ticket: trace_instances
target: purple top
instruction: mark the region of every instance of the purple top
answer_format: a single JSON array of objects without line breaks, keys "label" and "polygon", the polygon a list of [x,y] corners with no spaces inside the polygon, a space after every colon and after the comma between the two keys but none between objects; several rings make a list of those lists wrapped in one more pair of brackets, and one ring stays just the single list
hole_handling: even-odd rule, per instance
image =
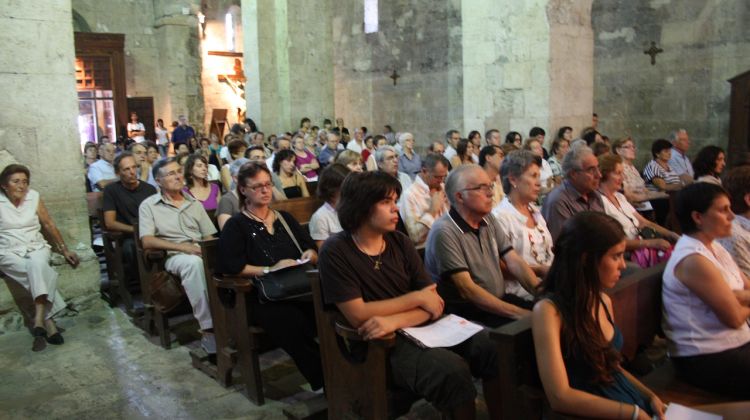
[{"label": "purple top", "polygon": [[[295,164],[299,170],[302,165],[308,164],[315,159],[315,155],[307,150],[303,150],[306,155],[305,157],[301,157],[295,153],[296,159]],[[305,177],[309,178],[313,178],[318,175],[315,170],[311,170],[304,173]]]},{"label": "purple top", "polygon": [[210,191],[209,195],[206,200],[201,200],[193,196],[188,187],[184,187],[183,191],[200,202],[203,206],[206,211],[213,211],[217,209],[218,205],[218,200],[220,192],[219,186],[217,184],[209,182]]}]

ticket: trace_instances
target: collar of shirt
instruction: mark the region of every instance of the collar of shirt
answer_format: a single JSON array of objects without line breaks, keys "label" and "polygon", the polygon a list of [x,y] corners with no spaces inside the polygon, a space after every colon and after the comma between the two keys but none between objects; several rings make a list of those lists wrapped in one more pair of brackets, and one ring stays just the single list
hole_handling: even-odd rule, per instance
[{"label": "collar of shirt", "polygon": [[450,207],[449,216],[460,229],[465,233],[473,233],[478,236],[480,230],[482,226],[486,226],[488,224],[484,218],[480,221],[479,225],[476,229],[472,227],[465,221],[454,207]]},{"label": "collar of shirt", "polygon": [[742,215],[737,214],[735,217],[741,227],[747,231],[750,231],[750,219],[747,218]]},{"label": "collar of shirt", "polygon": [[167,199],[163,193],[159,194],[159,200],[157,200],[157,204],[160,202],[178,209],[182,209],[188,206],[197,200],[191,196],[183,191],[181,191],[181,194],[185,200],[181,206],[182,207],[177,207],[171,200]]},{"label": "collar of shirt", "polygon": [[593,199],[596,192],[591,192],[585,196],[578,191],[572,184],[569,180],[565,179],[563,182],[563,185],[567,192],[574,196],[576,201],[582,201],[586,203]]},{"label": "collar of shirt", "polygon": [[[525,226],[527,222],[528,217],[521,213],[509,200],[507,196],[503,198],[503,201],[499,204],[500,209],[510,214],[517,219],[517,221]],[[541,215],[540,211],[538,207],[532,203],[528,204],[531,209],[532,215],[536,223],[540,223],[540,219]]]}]

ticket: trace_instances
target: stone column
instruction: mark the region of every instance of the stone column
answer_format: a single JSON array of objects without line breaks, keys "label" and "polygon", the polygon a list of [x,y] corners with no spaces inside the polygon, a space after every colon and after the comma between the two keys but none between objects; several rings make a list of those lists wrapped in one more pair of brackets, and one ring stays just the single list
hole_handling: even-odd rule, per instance
[{"label": "stone column", "polygon": [[154,0],[155,28],[154,34],[156,38],[159,51],[160,82],[155,90],[154,94],[164,99],[163,109],[164,115],[170,115],[176,120],[178,115],[183,114],[187,115],[191,125],[197,130],[207,132],[207,128],[203,127],[204,117],[204,103],[201,80],[201,62],[198,24],[196,13],[199,9],[199,3],[191,0]]},{"label": "stone column", "polygon": [[245,93],[247,104],[247,116],[254,119],[267,134],[289,130],[297,127],[301,118],[305,116],[310,117],[316,125],[322,123],[322,118],[332,116],[334,107],[333,84],[331,9],[330,0],[317,1],[313,6],[302,0],[242,0],[242,16],[244,44],[244,70],[247,79]]},{"label": "stone column", "polygon": [[[68,299],[98,291],[100,279],[98,262],[90,248],[91,239],[87,215],[84,174],[77,125],[78,106],[74,72],[75,53],[72,27],[71,0],[52,0],[47,2],[43,14],[34,2],[15,1],[0,14],[0,21],[4,29],[0,35],[0,41],[4,47],[0,62],[0,110],[0,169],[13,162],[27,165],[31,172],[31,187],[39,192],[70,249],[74,249],[82,259],[81,265],[75,270],[64,264],[53,267],[60,273],[58,285],[63,295]],[[6,288],[0,285],[0,314],[14,308]]]},{"label": "stone column", "polygon": [[590,22],[590,0],[530,0],[522,2],[510,0],[462,0],[463,52],[463,84],[464,130],[476,129],[482,131],[492,128],[500,129],[504,133],[514,129],[526,137],[531,127],[540,126],[546,130],[549,138],[553,137],[560,125],[571,125],[578,131],[590,120],[593,96],[593,38]]}]

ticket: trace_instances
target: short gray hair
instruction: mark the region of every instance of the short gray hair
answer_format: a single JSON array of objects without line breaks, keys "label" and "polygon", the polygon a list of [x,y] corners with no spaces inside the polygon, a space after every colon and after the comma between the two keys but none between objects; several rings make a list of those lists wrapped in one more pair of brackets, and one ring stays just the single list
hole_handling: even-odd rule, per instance
[{"label": "short gray hair", "polygon": [[571,171],[582,169],[582,161],[584,157],[594,154],[592,149],[583,143],[574,142],[571,146],[569,152],[565,156],[562,163],[562,168],[564,176],[567,177]]},{"label": "short gray hair", "polygon": [[410,139],[414,140],[414,136],[410,133],[409,132],[399,133],[398,140],[398,141],[402,148],[403,147],[406,140]]},{"label": "short gray hair", "polygon": [[484,171],[480,166],[473,164],[465,164],[453,169],[448,176],[445,183],[445,190],[451,206],[456,206],[456,193],[465,188],[466,182],[466,173],[477,170],[480,171]]},{"label": "short gray hair", "polygon": [[527,150],[517,150],[508,154],[504,159],[501,167],[500,174],[502,181],[502,187],[506,195],[509,194],[512,188],[509,178],[511,176],[518,178],[533,164],[535,164],[541,168],[542,162],[540,157]]},{"label": "short gray hair", "polygon": [[684,128],[677,128],[679,129],[673,131],[669,134],[668,139],[670,142],[674,144],[677,140],[678,139],[678,135],[683,132],[687,133],[687,130]]},{"label": "short gray hair", "polygon": [[376,161],[378,164],[383,162],[385,158],[385,152],[388,151],[392,152],[397,156],[399,155],[398,154],[396,150],[393,146],[388,145],[384,145],[376,149],[375,153],[375,157]]}]

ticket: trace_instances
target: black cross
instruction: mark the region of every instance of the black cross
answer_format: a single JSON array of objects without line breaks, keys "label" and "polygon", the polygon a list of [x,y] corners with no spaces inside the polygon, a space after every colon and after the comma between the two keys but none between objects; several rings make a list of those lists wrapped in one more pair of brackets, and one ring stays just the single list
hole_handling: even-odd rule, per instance
[{"label": "black cross", "polygon": [[652,56],[651,57],[651,65],[655,65],[655,59],[656,55],[663,52],[663,49],[656,47],[656,46],[655,42],[651,42],[651,45],[649,49],[644,51],[644,54]]},{"label": "black cross", "polygon": [[395,68],[394,67],[393,73],[389,76],[392,80],[393,78],[393,84],[394,86],[397,85],[397,79],[401,77],[397,72]]}]

